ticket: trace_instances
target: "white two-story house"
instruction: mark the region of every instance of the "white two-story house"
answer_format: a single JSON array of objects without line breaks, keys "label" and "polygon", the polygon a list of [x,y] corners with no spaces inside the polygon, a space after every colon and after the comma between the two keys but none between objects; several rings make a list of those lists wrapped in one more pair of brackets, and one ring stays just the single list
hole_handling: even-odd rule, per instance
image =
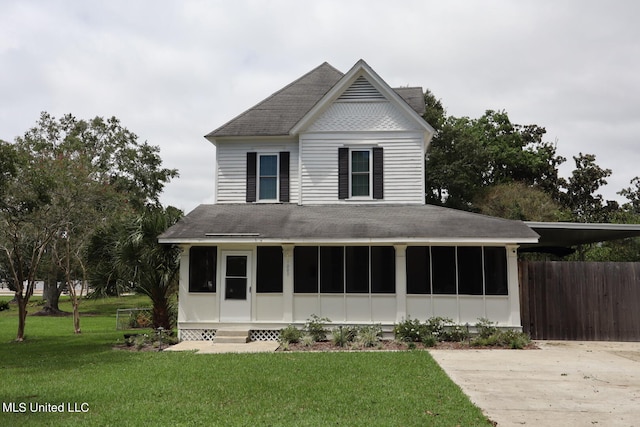
[{"label": "white two-story house", "polygon": [[212,339],[217,329],[235,327],[252,331],[252,339],[276,339],[280,329],[289,324],[302,324],[313,314],[331,319],[334,324],[380,324],[387,328],[406,318],[448,317],[457,322],[474,324],[482,316],[505,326],[520,328],[517,258],[518,244],[536,242],[539,236],[522,222],[489,217],[425,204],[424,170],[426,153],[434,130],[422,117],[425,107],[422,88],[392,88],[363,61],[358,61],[345,75],[326,62],[205,136],[216,147],[215,204],[199,206],[161,236],[160,243],[179,245],[183,250],[181,259],[178,328],[182,340]]}]

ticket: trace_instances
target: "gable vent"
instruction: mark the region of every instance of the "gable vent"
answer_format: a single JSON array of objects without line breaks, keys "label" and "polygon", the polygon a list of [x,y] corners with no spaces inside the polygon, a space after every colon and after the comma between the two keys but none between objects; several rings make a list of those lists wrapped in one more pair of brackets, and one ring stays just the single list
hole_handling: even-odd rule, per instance
[{"label": "gable vent", "polygon": [[343,93],[338,99],[340,101],[350,101],[375,100],[386,99],[367,79],[361,76],[347,89]]}]

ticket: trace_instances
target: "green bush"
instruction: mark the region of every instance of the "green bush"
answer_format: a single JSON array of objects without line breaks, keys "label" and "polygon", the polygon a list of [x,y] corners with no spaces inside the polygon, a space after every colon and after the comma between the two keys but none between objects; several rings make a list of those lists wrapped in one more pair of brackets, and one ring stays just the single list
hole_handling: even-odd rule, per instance
[{"label": "green bush", "polygon": [[502,331],[501,337],[502,345],[512,349],[522,349],[526,347],[531,341],[529,335],[525,333],[512,330]]},{"label": "green bush", "polygon": [[356,328],[347,326],[340,326],[333,329],[332,332],[332,340],[333,344],[340,347],[344,347],[348,343],[353,341],[356,335]]},{"label": "green bush", "polygon": [[422,341],[423,337],[429,334],[427,327],[423,324],[417,319],[412,319],[408,318],[394,326],[394,335],[396,340],[404,342],[418,342]]},{"label": "green bush", "polygon": [[431,317],[425,322],[425,326],[427,334],[434,337],[438,341],[442,341],[445,336],[445,326],[453,323],[452,319],[448,318],[438,317]]},{"label": "green bush", "polygon": [[378,344],[382,337],[382,327],[379,325],[365,325],[358,328],[357,327],[355,341],[363,347],[373,347]]},{"label": "green bush", "polygon": [[497,323],[492,322],[485,318],[480,318],[478,323],[476,323],[477,335],[470,343],[473,346],[492,346],[505,347],[513,349],[521,349],[527,346],[531,341],[529,335],[525,333],[513,330],[506,330],[502,331],[497,327]]},{"label": "green bush", "polygon": [[469,338],[469,332],[467,327],[461,325],[452,325],[448,326],[448,328],[444,330],[440,336],[441,341],[458,342],[463,342]]},{"label": "green bush", "polygon": [[8,301],[0,301],[0,311],[9,310],[10,306]]},{"label": "green bush", "polygon": [[315,342],[311,336],[304,334],[300,340],[303,346],[307,347],[311,347]]},{"label": "green bush", "polygon": [[280,341],[284,343],[298,343],[302,336],[303,332],[292,325],[288,325],[287,327],[283,328],[280,332]]},{"label": "green bush", "polygon": [[304,330],[309,335],[317,342],[326,341],[329,330],[325,328],[325,324],[331,322],[331,320],[327,318],[321,318],[314,314],[312,314],[310,318],[307,319]]},{"label": "green bush", "polygon": [[422,342],[426,347],[434,347],[437,343],[438,341],[435,336],[431,335],[426,335],[428,336],[423,337]]},{"label": "green bush", "polygon": [[483,338],[488,338],[493,335],[498,334],[499,330],[496,322],[493,322],[486,318],[479,318],[477,323],[475,325],[477,332],[478,337]]}]

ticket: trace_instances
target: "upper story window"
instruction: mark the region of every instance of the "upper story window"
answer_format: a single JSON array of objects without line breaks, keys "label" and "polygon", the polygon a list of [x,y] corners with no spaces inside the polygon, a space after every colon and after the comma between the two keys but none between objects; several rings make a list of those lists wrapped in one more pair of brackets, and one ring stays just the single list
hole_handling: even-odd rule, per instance
[{"label": "upper story window", "polygon": [[284,152],[259,154],[255,152],[247,152],[246,169],[246,202],[264,201],[271,202],[289,202],[290,152]]},{"label": "upper story window", "polygon": [[267,155],[259,155],[259,169],[258,173],[259,177],[258,182],[258,200],[264,201],[267,200],[274,201],[278,199],[278,156],[273,154]]},{"label": "upper story window", "polygon": [[383,163],[383,147],[363,148],[354,148],[342,147],[338,149],[338,199],[351,199],[356,200],[369,199],[380,200],[384,198]]},{"label": "upper story window", "polygon": [[350,175],[351,180],[350,193],[350,197],[371,197],[371,160],[372,158],[370,150],[353,150],[349,153],[351,158],[350,163],[351,168]]}]

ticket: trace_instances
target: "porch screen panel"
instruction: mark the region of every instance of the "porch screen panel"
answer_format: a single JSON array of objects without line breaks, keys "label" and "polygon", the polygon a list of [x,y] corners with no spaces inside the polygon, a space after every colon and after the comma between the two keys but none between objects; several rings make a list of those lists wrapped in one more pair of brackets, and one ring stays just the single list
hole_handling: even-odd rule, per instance
[{"label": "porch screen panel", "polygon": [[423,246],[408,246],[406,252],[406,265],[407,287],[407,294],[431,294],[430,283],[430,256],[429,247]]},{"label": "porch screen panel", "polygon": [[395,277],[395,249],[391,246],[371,246],[371,293],[395,293],[396,288]]},{"label": "porch screen panel", "polygon": [[216,292],[216,273],[217,251],[217,247],[201,247],[198,246],[190,248],[189,255],[189,292]]},{"label": "porch screen panel", "polygon": [[257,274],[256,283],[257,287],[256,291],[259,293],[283,293],[283,263],[282,248],[279,246],[259,246],[257,249]]},{"label": "porch screen panel", "polygon": [[507,269],[506,248],[502,247],[484,247],[484,259],[485,281],[485,295],[508,295]]},{"label": "porch screen panel", "polygon": [[369,247],[363,246],[350,246],[345,248],[346,272],[346,293],[369,293]]},{"label": "porch screen panel", "polygon": [[432,264],[432,278],[433,294],[456,294],[456,247],[441,247],[435,246],[431,248]]},{"label": "porch screen panel", "polygon": [[483,272],[482,247],[457,247],[457,254],[458,282],[458,294],[473,295],[483,295]]},{"label": "porch screen panel", "polygon": [[320,293],[344,293],[344,247],[324,247],[320,247]]},{"label": "porch screen panel", "polygon": [[309,247],[301,246],[296,246],[294,249],[294,293],[318,293],[318,246]]}]

